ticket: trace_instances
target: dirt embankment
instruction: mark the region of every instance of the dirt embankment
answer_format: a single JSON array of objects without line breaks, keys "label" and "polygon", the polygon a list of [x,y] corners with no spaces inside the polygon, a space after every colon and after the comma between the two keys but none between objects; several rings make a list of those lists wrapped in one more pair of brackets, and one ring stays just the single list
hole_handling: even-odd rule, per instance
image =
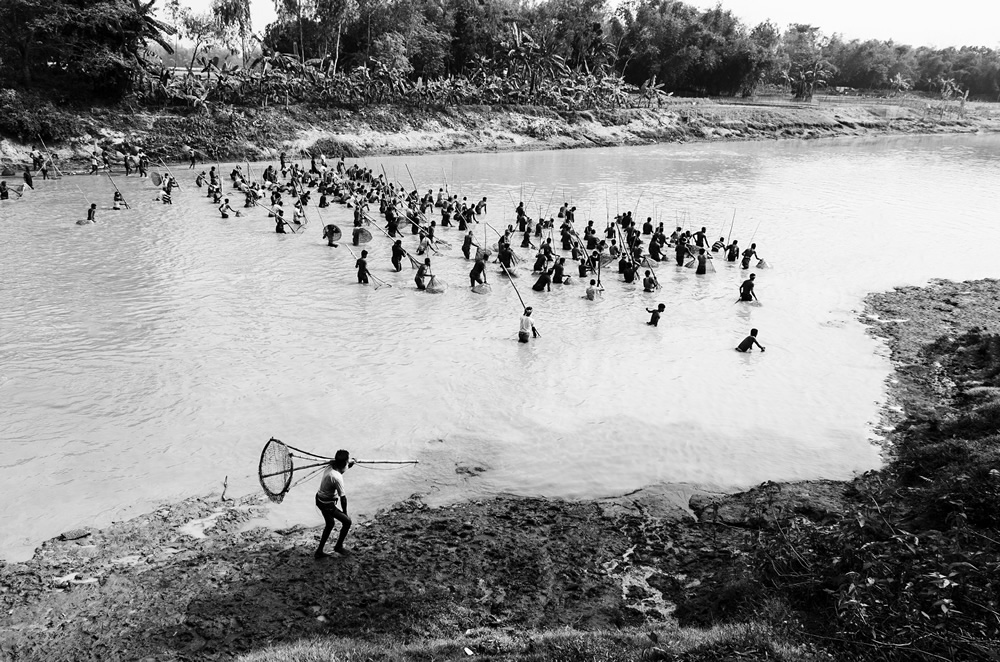
[{"label": "dirt embankment", "polygon": [[[726,105],[697,99],[674,101],[663,108],[560,112],[534,107],[497,107],[481,106],[429,109],[390,107],[368,107],[356,111],[300,106],[259,109],[228,107],[189,113],[136,111],[132,109],[93,109],[87,112],[64,111],[65,117],[56,118],[66,139],[47,146],[57,154],[65,170],[81,167],[95,146],[119,152],[125,140],[157,158],[182,160],[193,147],[207,160],[273,159],[282,149],[297,158],[308,152],[337,156],[359,156],[377,154],[414,154],[444,151],[485,151],[551,149],[649,144],[663,142],[749,140],[918,133],[951,133],[1000,130],[1000,120],[984,115],[934,117],[908,107]],[[0,142],[0,161],[7,166],[25,162],[32,145],[2,138]]]},{"label": "dirt embankment", "polygon": [[654,488],[616,499],[582,502],[507,497],[431,509],[413,497],[356,528],[349,538],[354,555],[315,561],[311,556],[319,533],[316,528],[273,531],[261,528],[242,530],[265,506],[257,496],[223,503],[217,497],[188,500],[103,530],[77,530],[43,544],[29,562],[0,567],[0,660],[190,660],[225,659],[272,644],[323,634],[365,640],[393,639],[406,642],[440,638],[481,643],[482,632],[503,632],[514,639],[557,628],[590,631],[660,623],[674,616],[698,625],[711,621],[713,606],[699,599],[699,588],[724,575],[738,553],[756,498],[778,499],[817,518],[833,516],[846,486],[821,482],[733,497],[702,495],[693,502],[704,522],[672,503],[668,493]]},{"label": "dirt embankment", "polygon": [[871,333],[885,339],[892,352],[894,374],[890,379],[888,392],[890,397],[884,416],[888,424],[896,423],[903,418],[904,412],[932,411],[943,413],[954,394],[954,384],[940,363],[926,360],[925,348],[942,337],[953,338],[974,328],[982,328],[991,333],[1000,333],[1000,281],[993,279],[955,283],[947,280],[933,280],[925,287],[910,286],[897,288],[891,292],[870,294],[866,299],[866,311],[862,318],[870,327]]}]

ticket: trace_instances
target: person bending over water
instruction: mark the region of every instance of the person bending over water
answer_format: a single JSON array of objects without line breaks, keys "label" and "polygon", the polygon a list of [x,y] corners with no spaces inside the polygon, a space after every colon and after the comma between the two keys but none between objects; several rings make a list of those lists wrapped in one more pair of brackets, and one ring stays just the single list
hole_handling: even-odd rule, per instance
[{"label": "person bending over water", "polygon": [[414,280],[418,290],[426,290],[426,286],[423,279],[432,277],[431,270],[431,262],[430,258],[425,258],[424,263],[418,267]]},{"label": "person bending over water", "polygon": [[752,242],[751,247],[743,251],[741,263],[741,269],[748,269],[750,265],[751,258],[757,258],[758,260],[762,259],[756,254],[756,244]]},{"label": "person bending over water", "polygon": [[552,270],[550,269],[542,272],[536,282],[532,287],[533,290],[539,292],[546,291],[551,291],[552,275]]},{"label": "person bending over water", "polygon": [[766,349],[757,341],[758,329],[754,328],[750,330],[750,334],[734,349],[741,352],[751,352],[754,344],[759,347],[762,352]]},{"label": "person bending over water", "polygon": [[484,275],[486,264],[482,256],[478,256],[472,269],[469,274],[470,280],[470,286],[474,288],[477,284],[481,284],[485,283],[485,279]]},{"label": "person bending over water", "polygon": [[740,297],[738,301],[749,302],[757,299],[754,289],[754,283],[756,274],[750,274],[749,278],[742,283],[739,289]]}]

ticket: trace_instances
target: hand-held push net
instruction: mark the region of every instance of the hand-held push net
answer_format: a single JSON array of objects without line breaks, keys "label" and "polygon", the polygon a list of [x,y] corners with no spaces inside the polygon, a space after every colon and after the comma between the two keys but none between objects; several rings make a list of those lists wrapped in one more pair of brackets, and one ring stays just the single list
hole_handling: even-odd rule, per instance
[{"label": "hand-held push net", "polygon": [[259,464],[259,478],[261,486],[267,496],[272,502],[280,503],[290,488],[294,468],[291,454],[285,444],[272,437],[265,445],[262,451]]},{"label": "hand-held push net", "polygon": [[[316,470],[298,481],[302,482],[318,471],[317,467],[324,467],[330,464],[334,458],[319,455],[290,446],[272,437],[266,443],[261,454],[258,475],[261,486],[266,495],[272,502],[281,503],[284,497],[293,486],[292,479],[294,472],[309,469]],[[352,460],[348,466],[355,464],[389,465],[418,464],[415,461]],[[294,466],[293,459],[297,457],[308,462],[301,466]]]}]

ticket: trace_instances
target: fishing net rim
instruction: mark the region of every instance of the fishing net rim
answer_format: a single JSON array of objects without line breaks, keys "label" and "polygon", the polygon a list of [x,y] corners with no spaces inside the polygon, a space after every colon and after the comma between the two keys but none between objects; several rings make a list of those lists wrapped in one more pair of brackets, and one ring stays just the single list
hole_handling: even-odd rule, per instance
[{"label": "fishing net rim", "polygon": [[332,227],[333,231],[328,233],[327,238],[332,241],[336,242],[342,239],[343,234],[340,228],[336,225],[331,223],[326,226],[327,228]]},{"label": "fishing net rim", "polygon": [[[262,450],[259,462],[258,471],[258,477],[261,487],[268,499],[275,503],[281,503],[285,495],[290,490],[294,468],[293,455],[289,450],[288,446],[279,440],[272,438],[267,442]],[[264,462],[272,443],[284,448],[289,467],[281,492],[274,492],[265,484],[264,473]]]}]

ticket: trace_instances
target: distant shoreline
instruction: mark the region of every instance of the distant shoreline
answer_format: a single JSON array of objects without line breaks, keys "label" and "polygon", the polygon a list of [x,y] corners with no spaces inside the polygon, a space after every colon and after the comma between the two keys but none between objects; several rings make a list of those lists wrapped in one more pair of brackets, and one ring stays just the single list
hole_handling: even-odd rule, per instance
[{"label": "distant shoreline", "polygon": [[[434,109],[382,106],[364,108],[357,111],[306,106],[242,108],[183,113],[172,111],[153,112],[103,108],[86,111],[64,110],[64,122],[73,138],[48,145],[62,170],[85,170],[95,146],[111,151],[113,165],[119,165],[124,140],[145,150],[155,160],[185,162],[190,149],[195,149],[201,162],[275,159],[283,150],[293,159],[307,158],[309,154],[354,158],[362,156],[476,152],[520,151],[642,145],[665,143],[746,141],[861,136],[1000,132],[1000,114],[985,104],[972,105],[962,118],[953,112],[940,116],[904,103],[802,105],[728,104],[702,99],[673,99],[664,107],[561,112],[545,108],[472,106]],[[0,139],[0,164],[10,167],[30,161],[29,150],[42,145]]]}]

